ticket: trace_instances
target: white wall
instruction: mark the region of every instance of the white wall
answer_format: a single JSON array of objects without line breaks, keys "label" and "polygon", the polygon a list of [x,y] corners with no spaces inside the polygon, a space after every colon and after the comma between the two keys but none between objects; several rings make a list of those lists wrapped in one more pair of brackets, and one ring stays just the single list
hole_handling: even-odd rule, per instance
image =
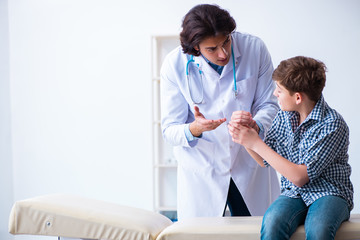
[{"label": "white wall", "polygon": [[9,85],[10,81],[9,74],[9,28],[7,0],[0,0],[0,239],[5,240],[10,239],[7,226],[8,218],[13,201],[13,173],[11,153],[11,138],[10,103],[9,105],[10,98]]},{"label": "white wall", "polygon": [[[159,0],[153,1],[143,0],[126,2],[114,0],[14,0],[10,1],[0,0],[0,49],[5,55],[0,54],[0,65],[6,70],[0,72],[1,90],[0,129],[11,130],[11,136],[1,131],[1,150],[1,166],[0,175],[5,174],[10,184],[1,184],[2,196],[9,196],[6,201],[1,200],[1,213],[10,211],[8,202],[49,193],[65,192],[147,209],[152,209],[151,136],[151,91],[150,36],[154,34],[179,34],[182,16],[195,4],[206,2],[193,0],[173,1]],[[356,121],[360,116],[357,105],[357,92],[360,80],[358,73],[360,50],[360,2],[356,0],[313,0],[291,1],[283,0],[269,1],[223,0],[214,2],[229,10],[237,22],[237,29],[260,36],[268,46],[275,66],[283,59],[298,55],[310,56],[324,61],[328,67],[328,79],[324,94],[329,104],[340,112],[348,123],[351,133],[350,161],[354,173],[359,172],[360,140],[360,128]],[[352,178],[356,192],[360,190],[360,176],[353,173]],[[359,198],[356,194],[354,212],[360,213]],[[10,235],[4,232],[1,227],[0,239],[11,239]]]}]

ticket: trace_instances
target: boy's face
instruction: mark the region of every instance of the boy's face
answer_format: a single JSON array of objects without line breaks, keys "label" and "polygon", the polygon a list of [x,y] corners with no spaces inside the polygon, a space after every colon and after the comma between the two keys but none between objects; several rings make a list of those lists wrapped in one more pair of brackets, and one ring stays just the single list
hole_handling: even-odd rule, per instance
[{"label": "boy's face", "polygon": [[276,81],[276,89],[275,89],[273,94],[277,97],[281,110],[286,111],[295,111],[297,110],[296,99],[296,94],[292,94],[282,85],[281,85],[279,81]]}]

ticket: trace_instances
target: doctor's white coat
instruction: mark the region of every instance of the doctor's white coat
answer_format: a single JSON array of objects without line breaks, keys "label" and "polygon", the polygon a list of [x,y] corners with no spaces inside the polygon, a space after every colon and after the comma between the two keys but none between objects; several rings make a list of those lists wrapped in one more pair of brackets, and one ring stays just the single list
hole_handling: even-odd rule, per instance
[{"label": "doctor's white coat", "polygon": [[[273,67],[270,56],[263,42],[258,38],[251,35],[236,32],[232,34],[233,55],[220,76],[201,56],[194,58],[195,63],[189,63],[191,98],[186,73],[186,65],[190,57],[182,52],[181,47],[176,48],[166,57],[161,70],[161,118],[162,130],[165,141],[174,146],[174,154],[178,164],[178,196],[177,203],[179,220],[190,217],[222,216],[225,206],[231,176],[246,202],[251,215],[263,215],[268,207],[279,194],[279,185],[277,175],[272,168],[261,168],[250,156],[242,146],[233,142],[228,131],[227,125],[234,111],[242,110],[250,112],[255,120],[261,123],[264,129],[263,134],[268,130],[278,110],[277,99],[272,95],[275,88],[272,78]],[[226,117],[227,121],[212,131],[203,132],[202,137],[191,142],[187,141],[184,130],[185,125],[194,121],[193,99],[196,102],[203,99],[202,103],[198,104],[200,111],[207,119],[217,119]],[[238,94],[235,99],[234,90],[233,59],[235,55],[235,69]],[[200,67],[203,73],[203,79],[198,73]]]}]

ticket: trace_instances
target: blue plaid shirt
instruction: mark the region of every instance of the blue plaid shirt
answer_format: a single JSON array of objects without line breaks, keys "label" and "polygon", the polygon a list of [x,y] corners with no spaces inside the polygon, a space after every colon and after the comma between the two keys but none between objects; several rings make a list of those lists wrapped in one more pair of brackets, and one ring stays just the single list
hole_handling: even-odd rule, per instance
[{"label": "blue plaid shirt", "polygon": [[[349,129],[341,115],[329,107],[322,96],[304,122],[299,125],[299,114],[296,112],[279,111],[265,139],[265,143],[282,156],[292,162],[298,164],[306,164],[309,178],[309,182],[300,188],[296,186],[282,175],[281,178],[281,194],[293,198],[302,198],[306,205],[308,206],[318,199],[324,196],[331,195],[339,196],[347,200],[350,211],[353,207],[353,186],[350,180],[351,168],[348,161]],[[265,160],[265,165],[269,165]]]}]

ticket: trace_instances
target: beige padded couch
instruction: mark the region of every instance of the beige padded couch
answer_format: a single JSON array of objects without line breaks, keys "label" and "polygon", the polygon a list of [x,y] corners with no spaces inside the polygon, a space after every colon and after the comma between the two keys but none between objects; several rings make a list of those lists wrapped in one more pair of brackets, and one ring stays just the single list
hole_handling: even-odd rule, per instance
[{"label": "beige padded couch", "polygon": [[[88,239],[121,240],[206,240],[259,239],[261,223],[262,217],[223,217],[195,218],[173,223],[163,215],[153,212],[141,209],[70,195],[47,195],[15,202],[12,209],[9,220],[9,232],[13,234],[40,235],[65,237],[65,238]],[[360,214],[352,214],[350,220],[342,224],[336,235],[336,239],[360,239]],[[304,231],[304,227],[300,226],[291,239],[305,239]]]}]

